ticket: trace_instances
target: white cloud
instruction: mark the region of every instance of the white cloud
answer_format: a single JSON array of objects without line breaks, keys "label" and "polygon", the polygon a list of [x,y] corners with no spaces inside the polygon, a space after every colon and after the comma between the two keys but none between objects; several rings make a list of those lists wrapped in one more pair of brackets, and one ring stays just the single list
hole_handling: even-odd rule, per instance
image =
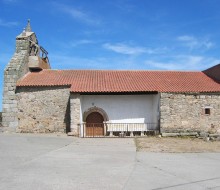
[{"label": "white cloud", "polygon": [[70,46],[72,47],[76,47],[76,46],[90,44],[94,43],[94,41],[90,40],[82,39],[84,40],[79,40],[70,42]]},{"label": "white cloud", "polygon": [[88,24],[92,25],[96,25],[100,24],[100,21],[96,19],[91,17],[91,15],[89,15],[84,11],[77,9],[78,8],[68,6],[63,4],[57,3],[53,3],[54,7],[60,11],[62,11],[62,12],[67,14],[73,18],[74,20]]},{"label": "white cloud", "polygon": [[11,27],[19,25],[19,23],[17,22],[13,22],[5,21],[1,19],[0,20],[0,26],[5,27]]},{"label": "white cloud", "polygon": [[118,43],[114,44],[105,43],[104,45],[103,43],[103,47],[106,49],[111,50],[117,53],[129,55],[137,55],[145,53],[148,54],[155,54],[162,53],[167,49],[165,48],[161,48],[153,49],[141,47],[135,46],[130,46],[122,43]]},{"label": "white cloud", "polygon": [[52,52],[50,58],[52,68],[59,69],[113,69],[115,70],[120,69],[125,69],[130,70],[135,69],[135,70],[139,69],[141,70],[145,69],[164,70],[192,70],[201,71],[211,67],[220,63],[220,59],[217,59],[213,57],[209,57],[196,55],[185,55],[169,56],[158,59],[160,58],[156,55],[155,58],[151,57],[151,59],[147,60],[140,59],[140,57],[132,56],[119,56],[99,57],[101,56],[93,57],[78,57],[74,55],[67,55],[60,53]]},{"label": "white cloud", "polygon": [[179,56],[172,57],[167,61],[159,61],[151,60],[145,61],[145,64],[149,66],[154,67],[157,69],[168,70],[201,70],[206,69],[210,67],[220,63],[220,60],[215,58],[210,57],[196,56],[179,55]]},{"label": "white cloud", "polygon": [[103,69],[107,66],[109,65],[105,64],[107,60],[104,58],[85,58],[68,55],[66,55],[55,53],[51,53],[50,60],[52,68],[57,69]]},{"label": "white cloud", "polygon": [[186,36],[181,36],[177,37],[178,40],[183,41],[194,41],[196,39],[194,37],[185,35]]},{"label": "white cloud", "polygon": [[124,12],[127,13],[127,12],[129,13],[135,11],[135,6],[136,8],[135,4],[132,3],[126,0],[117,0],[115,1],[109,1],[108,3],[119,9],[119,10]]},{"label": "white cloud", "polygon": [[137,54],[145,53],[146,49],[142,47],[134,47],[128,46],[124,44],[113,44],[115,45],[107,43],[103,45],[103,47],[109,50],[111,50],[117,53],[132,55]]},{"label": "white cloud", "polygon": [[190,48],[191,50],[196,49],[202,48],[209,49],[215,45],[210,41],[207,39],[200,39],[196,38],[193,36],[184,35],[182,36],[177,37],[177,40],[181,42],[182,44],[183,45]]},{"label": "white cloud", "polygon": [[66,55],[53,52],[52,52],[50,57],[50,61],[52,68],[57,69],[107,69],[115,69],[113,70],[121,69],[119,70],[124,69],[128,70],[129,69],[134,69],[141,68],[145,65],[141,62],[138,66],[136,59],[133,57],[128,56],[123,58],[116,56],[117,57],[112,56],[108,57],[99,57],[101,56],[95,57],[77,57],[73,55]]}]

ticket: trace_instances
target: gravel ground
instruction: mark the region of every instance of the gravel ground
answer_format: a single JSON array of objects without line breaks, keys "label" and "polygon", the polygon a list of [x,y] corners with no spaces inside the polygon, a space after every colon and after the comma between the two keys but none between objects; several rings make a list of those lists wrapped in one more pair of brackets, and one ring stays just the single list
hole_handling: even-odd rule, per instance
[{"label": "gravel ground", "polygon": [[135,141],[137,149],[137,151],[144,152],[157,152],[178,153],[189,153],[216,152],[220,152],[220,141],[205,141],[201,139],[195,138],[191,138],[171,137],[162,137],[164,138],[156,137],[147,137],[143,138],[136,138]]}]

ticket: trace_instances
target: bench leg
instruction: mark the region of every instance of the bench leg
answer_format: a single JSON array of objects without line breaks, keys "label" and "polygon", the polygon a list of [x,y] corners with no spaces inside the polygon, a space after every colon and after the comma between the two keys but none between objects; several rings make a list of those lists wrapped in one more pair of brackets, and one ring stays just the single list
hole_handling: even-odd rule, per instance
[{"label": "bench leg", "polygon": [[110,131],[110,135],[108,136],[113,137],[113,131]]},{"label": "bench leg", "polygon": [[119,134],[119,137],[124,137],[124,131],[120,131],[122,132]]},{"label": "bench leg", "polygon": [[133,137],[134,135],[132,130],[130,133],[130,137]]},{"label": "bench leg", "polygon": [[144,136],[144,131],[141,131],[141,136]]}]

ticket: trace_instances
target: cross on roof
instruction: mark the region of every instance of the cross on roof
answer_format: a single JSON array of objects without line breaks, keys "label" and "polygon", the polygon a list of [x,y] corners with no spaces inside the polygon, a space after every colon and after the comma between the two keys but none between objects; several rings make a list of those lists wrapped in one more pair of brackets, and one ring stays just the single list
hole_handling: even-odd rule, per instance
[{"label": "cross on roof", "polygon": [[31,30],[30,19],[28,19],[28,21],[27,25],[25,29],[26,32],[31,32]]}]

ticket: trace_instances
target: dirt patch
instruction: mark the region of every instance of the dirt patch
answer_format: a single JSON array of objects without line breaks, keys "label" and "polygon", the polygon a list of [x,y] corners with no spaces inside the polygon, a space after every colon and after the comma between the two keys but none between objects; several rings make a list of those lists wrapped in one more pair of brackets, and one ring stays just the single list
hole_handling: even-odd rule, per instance
[{"label": "dirt patch", "polygon": [[137,151],[152,152],[157,152],[178,153],[189,153],[210,152],[220,152],[220,141],[205,141],[201,139],[195,138],[191,138],[171,137],[162,137],[164,138],[156,137],[146,137],[144,138],[135,138],[135,140]]}]

